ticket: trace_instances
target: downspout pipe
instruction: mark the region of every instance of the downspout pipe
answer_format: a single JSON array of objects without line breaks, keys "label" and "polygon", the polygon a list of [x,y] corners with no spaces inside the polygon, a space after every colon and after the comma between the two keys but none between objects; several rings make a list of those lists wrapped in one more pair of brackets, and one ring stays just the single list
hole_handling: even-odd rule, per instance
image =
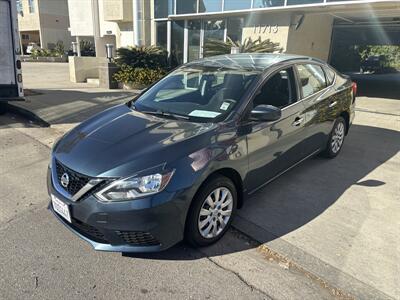
[{"label": "downspout pipe", "polygon": [[134,38],[133,40],[134,46],[144,46],[143,30],[144,16],[143,8],[143,4],[142,0],[133,0],[133,30]]}]

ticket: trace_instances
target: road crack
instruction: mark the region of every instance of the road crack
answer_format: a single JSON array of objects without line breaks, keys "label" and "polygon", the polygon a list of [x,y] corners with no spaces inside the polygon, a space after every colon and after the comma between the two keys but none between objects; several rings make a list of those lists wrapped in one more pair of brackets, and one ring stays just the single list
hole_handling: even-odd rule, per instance
[{"label": "road crack", "polygon": [[205,254],[204,252],[200,251],[205,257],[208,260],[216,266],[223,270],[232,274],[236,277],[252,291],[255,291],[265,296],[267,298],[263,298],[266,299],[273,300],[273,299],[269,294],[262,290],[256,287],[243,278],[239,273],[232,270],[220,264]]}]

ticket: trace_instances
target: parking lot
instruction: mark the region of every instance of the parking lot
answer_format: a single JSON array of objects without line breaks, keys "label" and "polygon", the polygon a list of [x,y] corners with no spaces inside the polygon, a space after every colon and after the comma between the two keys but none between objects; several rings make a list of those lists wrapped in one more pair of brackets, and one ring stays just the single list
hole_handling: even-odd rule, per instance
[{"label": "parking lot", "polygon": [[7,298],[29,298],[44,299],[65,298],[77,299],[88,298],[160,298],[171,297],[183,299],[231,298],[252,299],[320,299],[343,298],[368,299],[400,299],[399,279],[400,191],[399,179],[400,159],[400,97],[381,98],[361,96],[357,100],[357,115],[340,156],[333,160],[314,157],[288,172],[246,200],[234,223],[234,228],[216,246],[195,250],[181,244],[161,254],[135,255],[95,252],[84,242],[65,229],[47,210],[48,200],[45,178],[51,144],[64,132],[90,115],[128,99],[133,93],[122,91],[106,91],[84,84],[78,86],[66,83],[65,65],[52,64],[46,76],[55,78],[48,83],[32,77],[36,69],[46,64],[24,64],[25,87],[33,91],[28,102],[18,104],[22,109],[32,111],[52,126],[44,127],[33,124],[24,117],[12,112],[0,117],[0,197],[3,203],[0,213],[1,263],[0,294]]}]

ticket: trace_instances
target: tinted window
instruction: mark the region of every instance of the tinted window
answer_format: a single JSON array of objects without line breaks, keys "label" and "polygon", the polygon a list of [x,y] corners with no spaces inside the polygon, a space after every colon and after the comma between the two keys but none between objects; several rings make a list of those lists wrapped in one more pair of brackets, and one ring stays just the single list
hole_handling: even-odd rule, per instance
[{"label": "tinted window", "polygon": [[180,21],[174,21],[172,22],[171,31],[171,54],[178,63],[181,64],[183,63],[183,59],[184,31],[184,21],[178,20]]},{"label": "tinted window", "polygon": [[302,92],[304,98],[309,96],[325,88],[326,86],[325,74],[320,66],[311,64],[307,64],[305,65],[298,65],[297,68],[299,76],[299,82]]},{"label": "tinted window", "polygon": [[253,8],[261,8],[277,6],[283,6],[284,4],[284,0],[254,0],[253,4]]},{"label": "tinted window", "polygon": [[335,77],[335,73],[332,69],[328,68],[325,68],[325,72],[327,80],[328,85],[331,85],[333,82]]},{"label": "tinted window", "polygon": [[263,86],[260,91],[258,95],[254,98],[253,103],[254,107],[261,104],[272,105],[276,107],[282,108],[296,102],[297,98],[295,84],[293,69],[289,68],[278,72],[269,79],[267,81]]},{"label": "tinted window", "polygon": [[204,44],[207,44],[208,41],[213,40],[224,40],[225,26],[225,20],[205,20],[204,23]]},{"label": "tinted window", "polygon": [[156,45],[161,47],[165,49],[167,49],[167,21],[164,21],[160,22],[155,22],[156,26]]},{"label": "tinted window", "polygon": [[197,11],[197,0],[176,0],[176,6],[177,14],[183,14],[192,13],[196,13]]},{"label": "tinted window", "polygon": [[247,9],[251,8],[251,0],[225,0],[224,3],[224,10],[234,10]]},{"label": "tinted window", "polygon": [[236,17],[232,18],[229,18],[227,21],[227,35],[232,41],[237,42],[237,41],[241,42],[242,40],[242,33],[245,22],[244,23],[244,18],[240,17]]},{"label": "tinted window", "polygon": [[222,10],[222,0],[200,0],[199,3],[199,12],[217,12]]},{"label": "tinted window", "polygon": [[155,0],[154,3],[154,10],[155,18],[167,18],[169,14],[173,14],[173,10],[172,12],[173,6],[173,1],[171,0]]}]

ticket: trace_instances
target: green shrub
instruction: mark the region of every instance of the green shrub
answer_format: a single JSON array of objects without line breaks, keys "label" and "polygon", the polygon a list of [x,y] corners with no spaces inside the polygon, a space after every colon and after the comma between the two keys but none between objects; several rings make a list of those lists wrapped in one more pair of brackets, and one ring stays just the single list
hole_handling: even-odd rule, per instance
[{"label": "green shrub", "polygon": [[60,57],[64,55],[65,55],[65,48],[63,42],[59,41],[60,42],[57,42],[55,47],[53,51],[54,56],[60,56]]},{"label": "green shrub", "polygon": [[158,68],[159,69],[139,68],[135,68],[129,65],[122,65],[120,70],[116,73],[115,73],[113,77],[116,81],[121,82],[127,84],[135,84],[147,86],[162,78],[167,73],[165,70]]},{"label": "green shrub", "polygon": [[134,68],[162,69],[166,70],[169,68],[168,61],[168,55],[167,51],[159,47],[155,46],[144,46],[142,47],[135,47],[121,48],[117,49],[117,56],[114,60],[117,65],[121,67],[125,64]]}]

